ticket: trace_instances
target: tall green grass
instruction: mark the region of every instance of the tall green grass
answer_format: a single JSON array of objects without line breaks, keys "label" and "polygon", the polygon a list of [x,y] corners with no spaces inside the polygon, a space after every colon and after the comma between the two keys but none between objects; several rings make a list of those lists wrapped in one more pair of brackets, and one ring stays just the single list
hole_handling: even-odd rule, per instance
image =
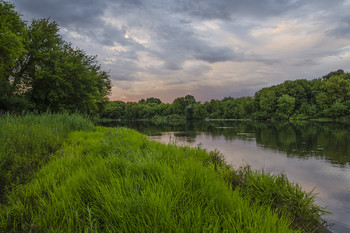
[{"label": "tall green grass", "polygon": [[31,114],[23,116],[18,116],[7,114],[0,116],[0,202],[4,202],[4,194],[17,185],[25,183],[37,169],[50,160],[52,153],[59,149],[69,132],[79,130],[93,130],[93,123],[89,120],[79,115],[75,114],[71,115],[67,114],[52,114],[48,113],[39,116]]},{"label": "tall green grass", "polygon": [[[218,170],[224,180],[230,184],[235,189],[239,189],[243,197],[247,197],[250,198],[251,202],[260,206],[269,206],[275,213],[286,214],[292,221],[294,227],[299,227],[305,232],[316,232],[324,230],[323,222],[324,224],[323,216],[330,213],[324,208],[319,207],[315,203],[316,194],[312,192],[307,192],[303,191],[300,185],[291,183],[284,174],[272,175],[263,171],[257,171],[251,170],[249,166],[242,167],[238,169],[234,169],[226,164],[224,162]],[[216,153],[210,155],[216,158]]]},{"label": "tall green grass", "polygon": [[239,189],[233,189],[222,177],[220,171],[224,167],[215,165],[206,150],[191,148],[183,148],[172,145],[166,145],[151,141],[145,136],[134,131],[122,128],[115,129],[98,127],[92,132],[75,132],[70,135],[54,159],[37,172],[31,182],[17,187],[8,197],[8,203],[0,207],[0,231],[9,232],[301,232],[290,228],[292,222],[284,211],[277,212],[267,205],[251,201],[254,197],[244,193]]}]

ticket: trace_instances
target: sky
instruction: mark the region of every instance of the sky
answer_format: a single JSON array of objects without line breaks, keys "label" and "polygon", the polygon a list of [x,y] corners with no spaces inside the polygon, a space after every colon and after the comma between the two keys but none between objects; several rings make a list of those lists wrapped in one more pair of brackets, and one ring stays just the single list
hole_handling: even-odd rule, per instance
[{"label": "sky", "polygon": [[200,0],[196,1],[192,0],[11,0],[22,17],[29,22],[33,19],[49,18],[60,25],[60,33],[67,42],[86,51],[89,55],[97,55],[103,70],[109,71],[112,84],[111,100],[137,101],[143,98],[155,97],[170,104],[175,98],[190,95],[203,102],[213,99],[221,99],[228,96],[234,97],[251,96],[261,88],[279,84],[287,80],[318,78],[332,71],[340,69],[350,72],[350,0]]}]

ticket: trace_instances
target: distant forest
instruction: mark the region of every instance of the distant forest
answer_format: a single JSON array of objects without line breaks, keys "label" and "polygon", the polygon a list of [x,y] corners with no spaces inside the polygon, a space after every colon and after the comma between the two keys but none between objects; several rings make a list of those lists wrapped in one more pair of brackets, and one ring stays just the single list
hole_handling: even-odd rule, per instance
[{"label": "distant forest", "polygon": [[264,88],[255,93],[254,97],[241,97],[239,98],[227,97],[221,100],[213,100],[203,103],[197,102],[194,96],[189,95],[175,99],[172,104],[168,104],[162,103],[160,99],[154,97],[143,99],[138,102],[131,102],[113,101],[108,103],[101,117],[115,119],[180,119],[197,120],[209,118],[210,119],[257,119],[261,120],[272,119],[280,120],[297,119],[334,118],[341,118],[350,115],[350,73],[346,73],[342,70],[338,70],[330,73],[320,78],[309,80],[304,79],[292,81],[286,81],[281,84]]}]

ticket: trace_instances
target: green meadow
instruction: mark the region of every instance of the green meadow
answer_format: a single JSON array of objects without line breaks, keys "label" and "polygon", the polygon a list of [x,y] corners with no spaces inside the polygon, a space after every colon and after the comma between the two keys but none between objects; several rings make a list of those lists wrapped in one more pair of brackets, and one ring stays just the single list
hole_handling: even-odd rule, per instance
[{"label": "green meadow", "polygon": [[305,193],[297,184],[292,183],[283,175],[271,175],[262,171],[254,171],[248,167],[234,168],[227,164],[219,151],[207,151],[201,148],[180,147],[174,144],[163,144],[149,140],[146,136],[126,128],[110,128],[94,126],[91,121],[79,115],[57,114],[44,114],[39,116],[32,115],[22,116],[4,115],[0,117],[0,161],[1,175],[0,232],[316,232],[322,225],[322,216],[327,212],[314,204],[315,193]]}]

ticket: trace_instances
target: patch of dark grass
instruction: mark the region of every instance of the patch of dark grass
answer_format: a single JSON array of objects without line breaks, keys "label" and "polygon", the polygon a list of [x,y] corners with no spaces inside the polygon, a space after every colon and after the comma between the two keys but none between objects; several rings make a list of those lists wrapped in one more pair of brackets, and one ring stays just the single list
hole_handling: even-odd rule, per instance
[{"label": "patch of dark grass", "polygon": [[26,183],[37,170],[51,159],[52,153],[59,149],[69,132],[80,130],[92,130],[94,126],[91,121],[77,114],[53,114],[47,113],[41,115],[27,114],[29,115],[19,116],[7,114],[0,116],[0,194],[0,202],[5,201],[4,196],[17,185]]}]

